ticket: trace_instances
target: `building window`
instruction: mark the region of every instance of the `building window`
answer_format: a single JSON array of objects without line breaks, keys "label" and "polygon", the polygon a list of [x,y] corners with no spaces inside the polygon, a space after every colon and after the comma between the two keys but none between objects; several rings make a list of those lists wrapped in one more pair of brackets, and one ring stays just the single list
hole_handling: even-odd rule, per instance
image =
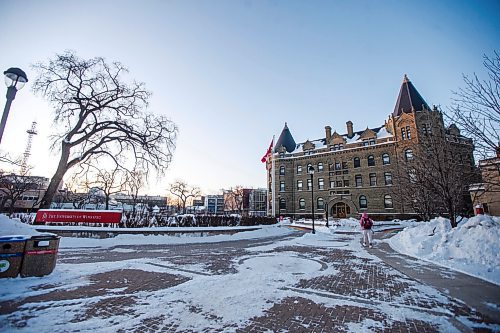
[{"label": "building window", "polygon": [[406,126],[407,137],[410,141],[411,138],[410,126],[409,128],[409,126]]},{"label": "building window", "polygon": [[413,153],[411,149],[406,149],[404,152],[405,157],[406,161],[409,161],[413,159]]},{"label": "building window", "polygon": [[393,184],[392,179],[392,174],[390,172],[386,172],[384,173],[385,185],[389,186],[387,185],[391,185]]},{"label": "building window", "polygon": [[343,185],[342,181],[336,181],[337,188],[338,187],[342,187]]},{"label": "building window", "polygon": [[369,140],[370,144],[371,145],[375,145],[375,139],[371,139]]},{"label": "building window", "polygon": [[286,200],[283,198],[281,198],[279,202],[279,209],[282,210],[286,210]]},{"label": "building window", "polygon": [[311,190],[312,186],[312,181],[311,179],[307,179],[307,189],[308,191]]},{"label": "building window", "polygon": [[297,174],[301,174],[302,172],[302,167],[303,166],[299,165],[297,167]]},{"label": "building window", "polygon": [[393,208],[393,201],[391,196],[389,195],[385,195],[384,198],[384,207],[387,208]]},{"label": "building window", "polygon": [[285,166],[280,166],[280,170],[279,174],[281,175],[285,175]]},{"label": "building window", "polygon": [[280,158],[284,158],[285,157],[285,153],[284,152],[280,152],[279,155]]},{"label": "building window", "polygon": [[310,169],[312,166],[313,165],[309,163],[309,165],[308,163],[305,171],[307,173],[308,173]]},{"label": "building window", "polygon": [[331,180],[330,181],[330,188],[335,188],[335,181]]},{"label": "building window", "polygon": [[317,209],[323,210],[325,207],[324,203],[324,199],[322,198],[318,198],[317,201]]},{"label": "building window", "polygon": [[286,182],[282,181],[280,183],[280,192],[284,192],[285,190],[285,183]]},{"label": "building window", "polygon": [[348,167],[347,166],[347,162],[342,162],[342,167],[343,169],[347,169]]},{"label": "building window", "polygon": [[341,170],[341,162],[335,162],[335,170]]},{"label": "building window", "polygon": [[382,156],[383,165],[389,165],[390,163],[390,158],[389,154],[385,153]]},{"label": "building window", "polygon": [[354,160],[354,168],[359,168],[361,166],[360,163],[360,159],[359,157],[355,157]]},{"label": "building window", "polygon": [[297,189],[298,191],[302,191],[303,189],[303,184],[302,180],[298,180],[297,183]]},{"label": "building window", "polygon": [[355,186],[358,187],[362,187],[362,176],[360,175],[356,175],[355,178]]},{"label": "building window", "polygon": [[377,178],[375,173],[371,173],[369,174],[370,186],[376,186],[377,184]]},{"label": "building window", "polygon": [[362,195],[359,198],[359,205],[361,209],[366,209],[367,207],[367,200],[366,196]]},{"label": "building window", "polygon": [[300,200],[299,198],[299,209],[301,210],[305,210],[306,206],[305,199],[301,198]]},{"label": "building window", "polygon": [[402,140],[405,140],[406,138],[405,128],[401,128],[401,134]]},{"label": "building window", "polygon": [[318,188],[319,190],[323,190],[324,188],[324,180],[323,178],[319,178],[318,181]]},{"label": "building window", "polygon": [[368,166],[375,166],[375,160],[373,155],[369,155],[371,156],[368,156],[367,160],[368,164]]},{"label": "building window", "polygon": [[344,180],[343,183],[344,183],[344,187],[349,187],[350,183],[349,184],[349,180]]},{"label": "building window", "polygon": [[367,140],[363,140],[362,144],[364,145],[362,146],[366,146],[364,147],[369,146],[369,141]]},{"label": "building window", "polygon": [[319,162],[317,166],[317,171],[319,172],[323,171],[324,167],[323,168],[323,163],[321,162]]}]

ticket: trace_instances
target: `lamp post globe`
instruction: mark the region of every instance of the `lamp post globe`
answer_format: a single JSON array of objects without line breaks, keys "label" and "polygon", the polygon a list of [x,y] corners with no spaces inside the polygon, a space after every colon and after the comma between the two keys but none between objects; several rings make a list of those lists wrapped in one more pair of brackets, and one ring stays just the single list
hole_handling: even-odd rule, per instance
[{"label": "lamp post globe", "polygon": [[15,98],[17,91],[23,88],[23,87],[28,80],[26,73],[22,70],[18,68],[9,68],[8,70],[4,71],[5,81],[7,88],[6,98],[6,102],[4,110],[0,124],[0,142],[1,142],[6,123],[12,102]]},{"label": "lamp post globe", "polygon": [[312,213],[312,233],[315,234],[315,220],[314,201],[314,192],[313,187],[314,189],[313,183],[314,185],[313,177],[315,170],[313,166],[309,166],[309,167],[307,172],[310,174],[311,180],[311,195]]}]

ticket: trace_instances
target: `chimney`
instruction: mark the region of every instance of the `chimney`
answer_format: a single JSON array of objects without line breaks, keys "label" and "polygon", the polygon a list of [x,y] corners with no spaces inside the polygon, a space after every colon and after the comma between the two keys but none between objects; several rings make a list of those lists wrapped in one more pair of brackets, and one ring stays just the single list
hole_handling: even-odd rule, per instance
[{"label": "chimney", "polygon": [[325,126],[325,131],[326,139],[327,143],[330,139],[331,137],[331,127],[329,126]]},{"label": "chimney", "polygon": [[347,121],[346,123],[347,127],[347,132],[348,138],[352,138],[353,136],[353,123],[351,121]]}]

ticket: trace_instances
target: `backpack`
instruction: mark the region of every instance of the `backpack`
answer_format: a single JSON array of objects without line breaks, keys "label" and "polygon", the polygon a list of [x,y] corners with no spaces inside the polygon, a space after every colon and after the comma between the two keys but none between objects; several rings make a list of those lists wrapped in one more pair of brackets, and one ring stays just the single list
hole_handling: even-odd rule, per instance
[{"label": "backpack", "polygon": [[362,224],[363,228],[367,229],[371,229],[373,225],[373,221],[369,218],[367,218],[362,220]]}]

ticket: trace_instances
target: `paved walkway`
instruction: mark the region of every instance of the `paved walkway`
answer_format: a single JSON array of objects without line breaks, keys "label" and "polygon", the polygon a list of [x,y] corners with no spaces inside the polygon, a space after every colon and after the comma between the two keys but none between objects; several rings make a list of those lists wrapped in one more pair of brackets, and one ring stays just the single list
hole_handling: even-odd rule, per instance
[{"label": "paved walkway", "polygon": [[[304,231],[297,231],[293,235],[266,239],[208,244],[121,246],[108,249],[92,249],[61,252],[54,275],[59,282],[48,284],[42,279],[25,281],[34,283],[22,296],[8,298],[9,291],[1,292],[0,309],[0,332],[291,332],[487,332],[500,331],[500,315],[490,304],[499,304],[498,287],[476,279],[395,253],[382,243],[377,243],[376,248],[352,250],[360,241],[359,234],[333,235],[319,246],[296,242]],[[267,274],[271,268],[251,266],[252,261],[265,264],[265,257],[269,266],[276,265],[276,257],[283,263],[276,267],[282,274]],[[226,295],[224,289],[230,289],[234,283],[241,283],[241,295]],[[85,267],[94,269],[93,273],[85,273]],[[253,305],[263,311],[249,311]],[[75,275],[76,267],[82,267],[81,273]],[[303,272],[313,267],[315,272]],[[246,317],[255,312],[260,314]],[[11,287],[16,285],[9,281]]]}]

